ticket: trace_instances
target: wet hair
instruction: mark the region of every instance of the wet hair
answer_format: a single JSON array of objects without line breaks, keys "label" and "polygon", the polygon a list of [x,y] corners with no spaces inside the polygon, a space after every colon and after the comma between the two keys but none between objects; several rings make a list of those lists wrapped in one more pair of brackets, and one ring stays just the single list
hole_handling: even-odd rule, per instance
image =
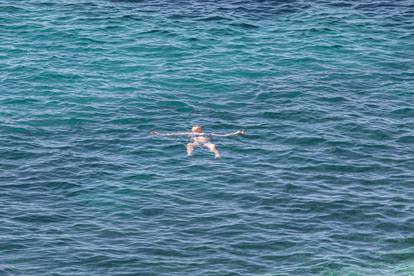
[{"label": "wet hair", "polygon": [[194,124],[192,127],[192,130],[196,128],[200,128],[200,130],[202,130],[202,126],[198,124]]}]

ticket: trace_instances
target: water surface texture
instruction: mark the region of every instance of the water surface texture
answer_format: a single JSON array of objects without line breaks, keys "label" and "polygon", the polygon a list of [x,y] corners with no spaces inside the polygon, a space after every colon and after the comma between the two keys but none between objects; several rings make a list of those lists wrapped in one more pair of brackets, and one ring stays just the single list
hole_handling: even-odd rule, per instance
[{"label": "water surface texture", "polygon": [[[48,0],[0,1],[0,275],[397,275],[414,275],[414,5],[411,1],[261,1],[143,0],[139,1],[79,0],[52,1]],[[193,123],[203,124],[207,132],[222,132],[246,129],[247,136],[215,139],[223,158],[217,161],[207,150],[198,149],[190,159],[185,154],[186,137],[150,137],[149,131],[187,131]]]}]

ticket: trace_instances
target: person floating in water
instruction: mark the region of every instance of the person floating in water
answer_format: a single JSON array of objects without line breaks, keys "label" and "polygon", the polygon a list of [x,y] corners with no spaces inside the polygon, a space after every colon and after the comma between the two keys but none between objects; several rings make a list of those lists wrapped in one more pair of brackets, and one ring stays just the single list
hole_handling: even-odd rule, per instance
[{"label": "person floating in water", "polygon": [[187,144],[187,155],[192,156],[194,148],[199,147],[204,147],[210,150],[214,154],[215,158],[220,158],[220,154],[215,144],[210,141],[212,136],[216,136],[223,137],[238,135],[244,135],[245,131],[241,130],[230,133],[224,134],[218,134],[212,133],[208,134],[203,132],[203,129],[201,125],[193,125],[191,131],[192,132],[187,132],[165,133],[160,133],[156,131],[152,131],[151,134],[157,136],[187,136],[191,138],[191,142]]}]

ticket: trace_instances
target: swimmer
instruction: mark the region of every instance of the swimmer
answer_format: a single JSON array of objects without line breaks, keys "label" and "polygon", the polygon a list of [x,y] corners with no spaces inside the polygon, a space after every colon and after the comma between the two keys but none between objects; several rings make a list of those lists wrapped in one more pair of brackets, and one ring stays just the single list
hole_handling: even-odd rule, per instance
[{"label": "swimmer", "polygon": [[193,125],[191,131],[192,132],[187,132],[165,133],[161,133],[154,131],[151,132],[152,135],[159,136],[187,136],[191,138],[191,142],[187,144],[187,156],[192,156],[194,148],[199,147],[204,147],[210,150],[214,155],[216,159],[220,158],[220,154],[215,144],[210,141],[210,137],[214,136],[225,137],[237,135],[244,135],[245,131],[241,130],[225,134],[218,134],[214,133],[208,134],[203,132],[203,129],[201,125]]}]

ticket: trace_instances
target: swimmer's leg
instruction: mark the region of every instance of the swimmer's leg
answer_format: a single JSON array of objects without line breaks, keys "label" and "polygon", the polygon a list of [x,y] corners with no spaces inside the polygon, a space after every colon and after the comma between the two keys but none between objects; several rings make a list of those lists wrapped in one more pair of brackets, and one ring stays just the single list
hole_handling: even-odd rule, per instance
[{"label": "swimmer's leg", "polygon": [[212,153],[214,153],[216,159],[219,158],[220,158],[220,154],[215,144],[209,142],[209,143],[204,144],[205,147],[209,149]]},{"label": "swimmer's leg", "polygon": [[187,146],[187,156],[192,156],[192,154],[194,147],[195,147],[199,144],[197,143],[188,143]]}]

